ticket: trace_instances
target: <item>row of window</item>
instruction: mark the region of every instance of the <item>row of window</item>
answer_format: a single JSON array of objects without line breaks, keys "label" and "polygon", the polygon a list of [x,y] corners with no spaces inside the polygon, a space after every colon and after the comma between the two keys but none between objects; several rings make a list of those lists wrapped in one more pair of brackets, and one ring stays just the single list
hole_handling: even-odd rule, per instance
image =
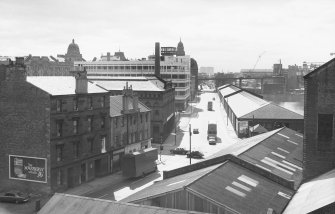
[{"label": "row of window", "polygon": [[[91,69],[96,70],[94,69],[111,70],[154,70],[155,68],[155,66],[146,65],[138,66],[124,66],[120,65],[110,66],[93,66],[85,65],[83,66],[87,69]],[[181,66],[161,66],[161,68],[160,68],[162,71],[167,70],[185,70],[185,67]]]},{"label": "row of window", "polygon": [[117,145],[123,145],[135,143],[142,140],[150,138],[149,137],[149,131],[147,128],[146,130],[138,131],[132,132],[134,133],[129,133],[128,137],[126,132],[122,134],[118,134],[114,136],[114,143]]},{"label": "row of window", "polygon": [[[73,157],[76,159],[81,157],[81,154],[85,151],[82,151],[82,146],[80,141],[74,141],[76,142],[72,142],[72,155],[68,155],[71,157]],[[59,161],[63,161],[64,159],[65,144],[59,144],[61,145],[56,145],[56,160]],[[100,151],[101,153],[105,153],[106,151],[106,136],[100,136]],[[93,139],[89,139],[87,140],[88,144],[87,148],[89,148],[90,149],[86,152],[93,153],[94,153],[94,141]],[[66,152],[67,151],[71,148],[66,148]]]},{"label": "row of window", "polygon": [[[64,100],[60,99],[57,99],[56,102],[56,111],[58,112],[62,112],[63,110],[63,104]],[[78,101],[78,97],[74,97],[72,101],[73,111],[78,111],[79,109]],[[94,106],[93,97],[87,97],[87,101],[88,105],[87,108],[88,110],[92,110]],[[105,96],[103,96],[99,98],[99,107],[105,107]]]},{"label": "row of window", "polygon": [[[56,120],[56,136],[58,137],[62,137],[63,135],[63,120]],[[72,120],[73,134],[78,134],[79,132],[79,127],[80,119],[78,118],[73,118]],[[89,132],[93,131],[93,122],[94,118],[93,116],[89,116],[87,119],[87,131]],[[105,117],[101,117],[100,120],[100,128],[103,129],[105,128],[106,120],[106,118]]]},{"label": "row of window", "polygon": [[137,120],[139,119],[139,123],[141,123],[141,125],[144,121],[145,119],[145,122],[148,122],[148,117],[149,113],[145,113],[145,116],[143,116],[143,114],[138,115],[140,116],[134,115],[122,116],[113,118],[114,126],[114,128],[123,127],[124,127],[126,122],[128,116],[129,125],[135,125],[137,124]]}]

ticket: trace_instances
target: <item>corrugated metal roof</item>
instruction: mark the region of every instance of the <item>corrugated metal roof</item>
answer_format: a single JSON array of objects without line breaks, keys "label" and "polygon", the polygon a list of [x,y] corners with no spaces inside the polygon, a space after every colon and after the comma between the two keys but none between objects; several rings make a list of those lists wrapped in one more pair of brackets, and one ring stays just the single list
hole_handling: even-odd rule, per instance
[{"label": "corrugated metal roof", "polygon": [[229,161],[207,175],[198,180],[187,187],[187,190],[189,190],[194,194],[203,196],[209,199],[226,206],[240,213],[267,213],[268,208],[272,208],[277,213],[281,213],[289,201],[293,194],[293,191],[278,184],[239,165]]},{"label": "corrugated metal roof", "polygon": [[302,159],[303,139],[301,134],[295,131],[288,128],[282,128],[277,132],[262,141],[244,152],[238,156],[238,157],[251,163],[272,173],[288,180],[293,180],[296,188],[299,186],[302,180]]},{"label": "corrugated metal roof", "polygon": [[327,205],[335,202],[335,169],[318,177],[300,186],[300,187],[287,207],[284,212],[284,214],[295,214],[297,213],[302,214],[311,212]]},{"label": "corrugated metal roof", "polygon": [[225,99],[228,104],[232,110],[235,114],[237,118],[239,118],[264,106],[269,104],[269,102],[251,94],[245,91],[242,91],[238,93],[233,95],[226,98]]},{"label": "corrugated metal roof", "polygon": [[303,115],[297,113],[285,108],[275,104],[271,103],[267,104],[269,105],[262,106],[259,108],[240,117],[242,119],[289,119],[303,119]]},{"label": "corrugated metal roof", "polygon": [[129,87],[131,86],[134,92],[135,91],[164,91],[164,84],[160,83],[157,81],[152,80],[152,81],[146,79],[140,80],[142,81],[136,80],[125,80],[110,79],[106,80],[92,80],[93,82],[107,90],[111,91],[114,90],[121,90],[125,87],[127,82]]},{"label": "corrugated metal roof", "polygon": [[[122,99],[123,95],[118,95],[116,96],[110,96],[110,116],[113,117],[122,115],[121,111],[123,110]],[[138,101],[138,106],[140,110],[140,112],[144,112],[151,111],[151,109],[142,103],[143,102]],[[133,109],[133,100],[130,96],[129,98],[128,109]]]},{"label": "corrugated metal roof", "polygon": [[203,176],[205,175],[216,168],[222,164],[217,164],[206,168],[194,171],[184,174],[169,178],[169,179],[159,181],[148,187],[120,201],[127,202],[134,202],[140,200],[141,200],[152,197],[156,197],[159,195],[170,192],[174,191],[181,190],[186,186]]},{"label": "corrugated metal roof", "polygon": [[224,97],[225,96],[233,93],[239,90],[241,90],[241,89],[233,85],[228,85],[230,86],[220,89],[219,90],[220,94]]},{"label": "corrugated metal roof", "polygon": [[58,193],[55,193],[53,197],[46,203],[38,213],[39,214],[79,214],[77,213],[86,214],[123,214],[127,213],[136,214],[172,214],[195,213],[200,213],[200,212],[181,210],[149,206],[118,202],[100,199],[84,197]]},{"label": "corrugated metal roof", "polygon": [[[55,96],[58,95],[68,95],[75,94],[76,82],[75,77],[69,76],[28,76],[27,78],[27,82],[28,82],[48,93]],[[107,91],[99,87],[92,83],[88,82],[88,93],[107,93]]]}]

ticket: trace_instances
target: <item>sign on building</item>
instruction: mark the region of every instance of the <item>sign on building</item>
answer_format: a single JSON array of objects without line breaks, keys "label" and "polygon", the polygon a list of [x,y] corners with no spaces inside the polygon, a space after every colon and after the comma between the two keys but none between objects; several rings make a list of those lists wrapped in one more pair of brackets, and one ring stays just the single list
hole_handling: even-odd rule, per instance
[{"label": "sign on building", "polygon": [[9,155],[9,178],[11,179],[24,180],[35,182],[47,183],[47,159],[45,158],[40,158],[23,156]]}]

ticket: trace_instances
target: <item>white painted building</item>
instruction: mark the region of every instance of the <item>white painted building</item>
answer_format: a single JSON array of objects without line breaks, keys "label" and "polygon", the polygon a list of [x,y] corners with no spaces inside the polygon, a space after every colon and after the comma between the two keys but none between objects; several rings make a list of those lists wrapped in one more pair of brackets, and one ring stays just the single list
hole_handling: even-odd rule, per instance
[{"label": "white painted building", "polygon": [[[154,57],[150,56],[148,59],[134,60],[125,61],[117,60],[109,60],[109,61],[105,58],[100,59],[100,61],[75,61],[73,65],[86,68],[88,76],[151,76],[155,74],[155,62]],[[187,106],[187,104],[190,99],[190,84],[191,80],[190,69],[190,56],[186,55],[184,56],[162,56],[160,63],[160,77],[167,81],[171,81],[175,88],[175,93],[176,110],[184,110]]]}]

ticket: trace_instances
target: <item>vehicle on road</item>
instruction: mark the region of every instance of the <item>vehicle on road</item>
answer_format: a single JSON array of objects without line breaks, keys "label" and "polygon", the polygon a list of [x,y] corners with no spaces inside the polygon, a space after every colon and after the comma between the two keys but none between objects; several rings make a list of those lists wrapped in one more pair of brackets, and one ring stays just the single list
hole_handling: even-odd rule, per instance
[{"label": "vehicle on road", "polygon": [[209,140],[210,138],[214,138],[216,142],[217,138],[217,123],[214,121],[209,121],[208,124],[207,139]]},{"label": "vehicle on road", "polygon": [[194,128],[193,130],[193,134],[199,134],[199,129],[198,128]]},{"label": "vehicle on road", "polygon": [[204,155],[204,154],[199,151],[191,151],[191,153],[189,152],[186,153],[188,159],[191,155],[191,158],[200,159],[202,159]]},{"label": "vehicle on road", "polygon": [[170,153],[175,154],[186,155],[188,151],[189,150],[187,150],[183,148],[176,148],[171,150],[170,149]]},{"label": "vehicle on road", "polygon": [[213,103],[214,102],[210,101],[209,100],[208,105],[207,107],[208,111],[212,111],[213,109]]},{"label": "vehicle on road", "polygon": [[213,97],[213,101],[215,101],[215,97]]},{"label": "vehicle on road", "polygon": [[122,159],[121,165],[123,176],[130,178],[134,178],[146,175],[157,170],[157,166],[156,161],[158,158],[158,149],[156,148],[148,148],[143,150],[134,152],[133,153],[124,155]]},{"label": "vehicle on road", "polygon": [[19,203],[24,203],[29,201],[29,195],[25,193],[23,193],[19,191],[7,191],[9,192],[1,193],[0,194],[0,201],[2,202]]},{"label": "vehicle on road", "polygon": [[208,141],[210,145],[216,145],[216,138],[211,136],[212,137],[209,137]]}]

